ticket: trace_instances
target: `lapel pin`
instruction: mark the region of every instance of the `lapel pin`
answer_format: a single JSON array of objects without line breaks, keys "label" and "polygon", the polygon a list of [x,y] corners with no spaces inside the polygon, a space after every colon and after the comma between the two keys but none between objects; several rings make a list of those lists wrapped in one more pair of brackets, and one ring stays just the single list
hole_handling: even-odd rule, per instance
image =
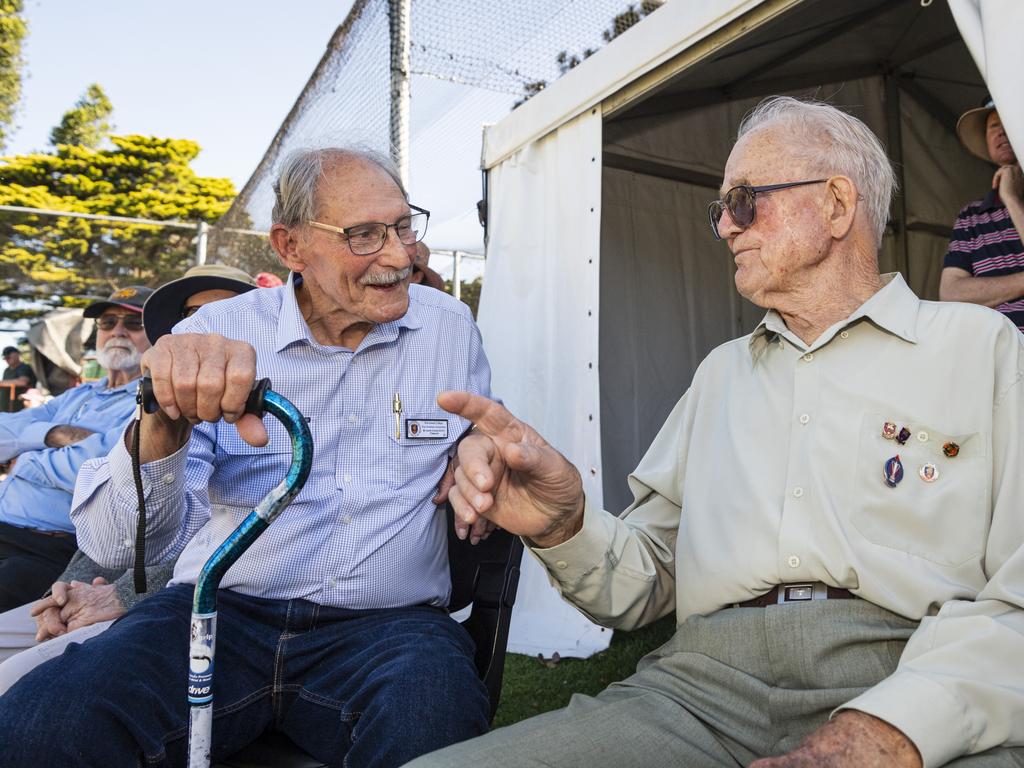
[{"label": "lapel pin", "polygon": [[902,481],[904,474],[904,469],[898,454],[885,462],[884,471],[884,481],[889,487],[894,488]]}]

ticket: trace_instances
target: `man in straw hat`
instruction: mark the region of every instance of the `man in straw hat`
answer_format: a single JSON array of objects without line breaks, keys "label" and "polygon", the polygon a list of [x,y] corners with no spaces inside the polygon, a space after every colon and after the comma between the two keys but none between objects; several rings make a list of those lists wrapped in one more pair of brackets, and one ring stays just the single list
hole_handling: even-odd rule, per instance
[{"label": "man in straw hat", "polygon": [[957,134],[969,153],[998,166],[990,189],[984,198],[969,203],[959,213],[945,259],[940,286],[940,298],[944,300],[969,302],[991,307],[1007,315],[1020,329],[1024,331],[1024,247],[1020,234],[1024,229],[1024,179],[1019,161],[1008,139],[993,101],[987,97],[982,107],[966,111],[957,122]]}]

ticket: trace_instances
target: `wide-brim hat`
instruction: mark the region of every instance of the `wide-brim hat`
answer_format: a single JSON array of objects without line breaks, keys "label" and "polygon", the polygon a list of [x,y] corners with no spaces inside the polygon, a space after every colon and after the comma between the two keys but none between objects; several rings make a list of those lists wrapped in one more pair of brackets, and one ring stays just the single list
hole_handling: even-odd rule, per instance
[{"label": "wide-brim hat", "polygon": [[956,126],[956,132],[962,144],[970,153],[983,160],[990,163],[994,162],[989,155],[986,137],[986,126],[989,115],[996,110],[993,100],[986,95],[981,106],[967,111],[961,115]]},{"label": "wide-brim hat", "polygon": [[242,270],[222,264],[206,264],[190,268],[182,277],[167,283],[155,291],[146,302],[143,312],[143,323],[150,342],[155,344],[157,339],[170,332],[174,325],[181,320],[181,313],[187,299],[194,294],[209,290],[228,290],[241,294],[258,287],[254,279]]},{"label": "wide-brim hat", "polygon": [[95,301],[87,306],[82,314],[86,318],[97,318],[105,311],[112,307],[120,307],[137,312],[141,312],[148,298],[154,293],[153,289],[142,286],[128,286],[114,291],[108,299]]}]

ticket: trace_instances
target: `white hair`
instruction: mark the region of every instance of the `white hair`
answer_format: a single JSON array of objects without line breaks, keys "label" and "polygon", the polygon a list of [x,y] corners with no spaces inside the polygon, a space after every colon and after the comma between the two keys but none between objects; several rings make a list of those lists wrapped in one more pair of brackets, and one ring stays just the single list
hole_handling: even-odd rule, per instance
[{"label": "white hair", "polygon": [[895,173],[884,149],[875,134],[860,120],[830,104],[777,95],[763,101],[742,120],[736,139],[760,130],[780,128],[786,131],[788,150],[794,158],[803,163],[808,174],[821,176],[842,175],[850,178],[865,201],[868,221],[876,235],[876,246],[880,246],[888,218],[891,199],[897,185]]},{"label": "white hair", "polygon": [[278,178],[273,185],[275,200],[272,212],[272,223],[293,227],[317,218],[317,187],[323,175],[324,166],[328,161],[356,159],[365,161],[377,166],[387,173],[397,185],[404,197],[409,198],[398,171],[391,158],[372,150],[359,147],[353,148],[331,147],[316,149],[304,149],[293,152],[284,159]]}]

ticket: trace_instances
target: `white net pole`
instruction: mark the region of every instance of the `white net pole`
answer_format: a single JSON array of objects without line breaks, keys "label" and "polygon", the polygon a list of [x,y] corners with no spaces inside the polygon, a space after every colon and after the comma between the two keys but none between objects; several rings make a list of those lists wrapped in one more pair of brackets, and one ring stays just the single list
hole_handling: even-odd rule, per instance
[{"label": "white net pole", "polygon": [[389,0],[389,22],[391,41],[391,83],[390,134],[393,157],[398,167],[403,184],[408,188],[409,182],[409,124],[410,102],[410,67],[411,45],[410,40],[411,0]]}]

